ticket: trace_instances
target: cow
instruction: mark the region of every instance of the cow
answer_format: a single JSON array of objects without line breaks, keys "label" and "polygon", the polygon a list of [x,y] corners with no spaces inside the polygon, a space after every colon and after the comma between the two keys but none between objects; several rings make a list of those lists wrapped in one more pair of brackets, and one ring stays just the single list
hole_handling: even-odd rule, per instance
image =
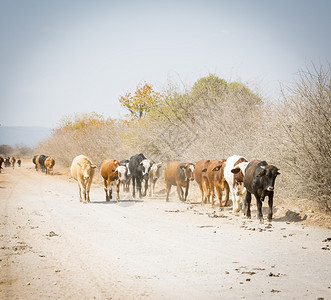
[{"label": "cow", "polygon": [[21,167],[21,159],[18,159],[17,162],[18,166]]},{"label": "cow", "polygon": [[241,210],[241,204],[244,204],[244,198],[246,193],[246,189],[244,187],[243,180],[244,174],[238,165],[241,163],[245,163],[247,167],[248,162],[246,158],[238,155],[234,155],[228,158],[227,158],[224,169],[224,176],[229,186],[232,199],[233,203],[233,207],[232,209],[233,213],[239,213]]},{"label": "cow", "polygon": [[5,164],[4,162],[5,167],[10,167],[11,163],[10,165],[10,157],[6,157],[8,158],[5,158]]},{"label": "cow", "polygon": [[1,155],[0,157],[0,172],[1,174],[1,170],[2,168],[3,170],[2,165],[5,161],[3,157]]},{"label": "cow", "polygon": [[[179,161],[172,161],[166,164],[165,172],[166,194],[166,201],[169,202],[169,195],[172,184],[173,185],[177,186],[177,191],[180,201],[186,201],[187,199],[189,187],[189,182],[194,180],[194,169],[195,165],[192,163],[183,163]],[[185,188],[185,193],[184,195],[182,187]]]},{"label": "cow", "polygon": [[214,198],[215,188],[217,189],[216,190],[219,202],[219,205],[220,209],[223,205],[222,200],[222,195],[224,190],[226,190],[226,194],[224,206],[226,206],[229,198],[229,187],[224,177],[224,173],[225,159],[221,159],[223,160],[211,160],[207,168],[206,175],[208,179],[210,192],[210,196],[213,208],[214,206]]},{"label": "cow", "polygon": [[9,159],[10,164],[14,170],[15,166],[16,160],[14,157],[10,157],[10,161]]},{"label": "cow", "polygon": [[117,200],[118,202],[120,200],[119,193],[119,189],[120,183],[119,178],[118,169],[120,165],[119,161],[115,159],[107,159],[102,162],[100,171],[102,177],[104,181],[104,188],[106,195],[106,201],[110,201],[112,198],[112,185],[116,184],[116,188]]},{"label": "cow", "polygon": [[32,162],[33,162],[35,166],[35,170],[38,171],[37,164],[37,157],[40,155],[35,155],[32,160]]},{"label": "cow", "polygon": [[[148,176],[149,170],[151,166],[151,161],[147,159],[146,158],[142,153],[134,155],[130,158],[129,165],[129,170],[131,175],[132,185],[132,196],[135,197],[135,192],[136,192],[135,188],[137,182],[137,189],[139,194],[139,198],[146,196],[146,194],[148,186]],[[145,190],[143,194],[141,190],[142,181],[145,180]]]},{"label": "cow", "polygon": [[206,173],[210,160],[201,160],[196,163],[194,170],[194,176],[197,183],[200,189],[201,193],[202,201],[201,199],[201,204],[205,203],[209,203],[210,193],[210,191],[208,179]]},{"label": "cow", "polygon": [[55,164],[55,162],[54,158],[53,158],[49,156],[45,159],[44,163],[45,171],[46,176],[48,174],[52,174],[53,176],[53,168]]},{"label": "cow", "polygon": [[90,201],[90,197],[89,195],[92,182],[96,166],[85,156],[83,155],[76,156],[73,160],[71,167],[71,176],[78,182],[79,194],[80,202],[87,203],[91,202]]},{"label": "cow", "polygon": [[130,184],[131,176],[129,168],[129,160],[125,159],[126,160],[122,160],[119,162],[121,166],[125,166],[127,171],[126,174],[126,181],[123,185],[123,191],[128,192],[130,191],[130,187],[129,189]]},{"label": "cow", "polygon": [[151,168],[150,168],[148,176],[149,176],[149,196],[152,197],[154,196],[155,188],[156,181],[157,181],[161,174],[160,170],[162,165],[162,162],[158,162],[160,163],[152,163]]},{"label": "cow", "polygon": [[261,223],[263,223],[262,203],[267,195],[268,197],[268,204],[269,208],[268,217],[268,221],[271,222],[273,213],[272,209],[273,205],[274,188],[276,177],[280,174],[278,168],[272,165],[268,165],[267,161],[253,160],[247,166],[245,171],[244,180],[244,185],[247,191],[245,199],[246,212],[246,216],[251,219],[250,203],[251,205],[251,194],[254,194],[257,202],[257,206],[258,214],[257,216]]},{"label": "cow", "polygon": [[33,162],[34,162],[36,166],[35,167],[38,172],[39,168],[42,172],[45,172],[46,168],[44,164],[45,160],[46,160],[47,156],[43,155],[38,155],[33,158]]}]

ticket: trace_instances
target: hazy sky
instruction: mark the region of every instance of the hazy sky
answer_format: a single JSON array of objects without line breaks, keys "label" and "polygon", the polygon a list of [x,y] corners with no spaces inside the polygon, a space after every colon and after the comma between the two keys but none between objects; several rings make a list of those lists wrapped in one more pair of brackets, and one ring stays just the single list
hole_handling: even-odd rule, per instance
[{"label": "hazy sky", "polygon": [[40,126],[55,127],[62,116],[78,112],[96,112],[116,118],[125,115],[125,110],[119,106],[118,98],[146,81],[154,84],[156,89],[163,89],[170,80],[190,86],[198,79],[211,73],[230,81],[241,81],[253,88],[257,88],[267,97],[277,99],[280,84],[290,84],[298,70],[313,62],[317,64],[331,62],[331,0],[309,0],[212,1],[208,0],[143,1],[61,0],[0,0],[0,76],[1,126]]}]

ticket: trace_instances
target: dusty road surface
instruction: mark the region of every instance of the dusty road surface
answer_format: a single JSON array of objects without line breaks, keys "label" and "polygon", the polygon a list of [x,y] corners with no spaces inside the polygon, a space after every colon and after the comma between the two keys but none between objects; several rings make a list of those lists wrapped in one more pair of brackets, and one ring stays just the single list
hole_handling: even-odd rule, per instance
[{"label": "dusty road surface", "polygon": [[224,211],[214,210],[209,206],[203,207],[198,204],[179,203],[174,193],[170,202],[166,203],[163,194],[152,199],[134,200],[128,195],[122,194],[123,201],[106,203],[103,188],[98,184],[94,184],[91,191],[91,204],[79,203],[76,182],[64,175],[47,176],[33,169],[32,163],[26,161],[21,168],[5,168],[0,176],[0,299],[225,299],[331,299],[331,241],[326,240],[331,237],[331,230],[307,226],[299,222],[286,222],[279,218],[271,224],[259,224],[254,209],[252,221],[232,215],[228,206]]}]

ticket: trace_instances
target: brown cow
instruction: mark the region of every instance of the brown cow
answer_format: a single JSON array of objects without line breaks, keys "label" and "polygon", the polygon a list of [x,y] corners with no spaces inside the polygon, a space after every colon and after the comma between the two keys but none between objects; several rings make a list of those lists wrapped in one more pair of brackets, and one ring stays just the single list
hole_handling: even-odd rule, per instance
[{"label": "brown cow", "polygon": [[110,201],[112,198],[112,186],[115,182],[116,185],[116,189],[117,199],[118,202],[120,200],[119,193],[120,182],[118,173],[118,169],[117,169],[120,165],[118,160],[110,159],[106,159],[101,165],[101,176],[103,177],[104,181],[104,188],[106,195],[106,201]]},{"label": "brown cow", "polygon": [[44,163],[44,167],[45,165],[46,170],[45,174],[50,174],[50,172],[53,176],[53,168],[55,164],[55,160],[51,157],[49,156],[45,159]]},{"label": "brown cow", "polygon": [[201,194],[202,199],[201,204],[205,203],[209,203],[210,191],[210,189],[208,179],[206,173],[210,160],[201,160],[196,163],[194,170],[195,179],[198,184],[199,188],[200,188]]},{"label": "brown cow", "polygon": [[10,163],[10,164],[14,170],[15,166],[16,160],[14,157],[10,157],[10,161],[9,159]]},{"label": "brown cow", "polygon": [[226,196],[224,206],[226,206],[229,198],[229,187],[224,177],[224,173],[225,159],[222,159],[222,161],[218,160],[214,160],[210,161],[209,165],[208,165],[206,173],[208,180],[209,184],[211,201],[213,206],[214,206],[214,190],[216,187],[216,190],[219,202],[219,207],[222,207],[222,194],[225,188],[226,190]]},{"label": "brown cow", "polygon": [[[177,191],[180,201],[186,201],[188,193],[189,187],[189,182],[194,180],[194,164],[190,163],[182,163],[178,161],[173,161],[168,163],[165,170],[166,196],[166,201],[169,201],[169,195],[172,184],[173,185],[177,186]],[[183,186],[185,189],[185,196],[182,189],[182,188]]]},{"label": "brown cow", "polygon": [[81,202],[86,203],[90,202],[90,198],[89,195],[90,189],[92,182],[96,165],[92,164],[92,163],[87,157],[83,155],[76,156],[73,160],[71,167],[71,176],[78,182],[80,203]]}]

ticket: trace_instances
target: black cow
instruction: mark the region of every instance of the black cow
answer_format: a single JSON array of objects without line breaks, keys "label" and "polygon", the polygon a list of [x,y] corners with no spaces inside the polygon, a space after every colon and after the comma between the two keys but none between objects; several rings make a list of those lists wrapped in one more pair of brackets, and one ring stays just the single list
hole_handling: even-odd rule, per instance
[{"label": "black cow", "polygon": [[127,168],[127,172],[126,177],[127,178],[125,184],[123,184],[123,191],[128,192],[130,191],[129,187],[131,179],[131,174],[129,168],[129,160],[122,160],[119,162],[121,166],[125,166]]},{"label": "black cow", "polygon": [[21,167],[21,159],[18,159],[17,162],[18,166]]},{"label": "black cow", "polygon": [[[137,182],[137,189],[139,193],[139,197],[141,198],[146,195],[146,192],[148,188],[148,174],[151,166],[151,162],[142,154],[136,154],[130,158],[129,165],[129,170],[131,175],[133,191],[132,192],[133,197],[135,197],[135,186]],[[143,180],[145,180],[145,191],[142,195],[141,189],[141,185]]]},{"label": "black cow", "polygon": [[44,163],[45,163],[45,161],[48,156],[42,155],[40,155],[38,159],[37,164],[39,163],[40,169],[41,167],[42,172],[46,172],[47,169]]},{"label": "black cow", "polygon": [[36,172],[37,170],[37,164],[36,159],[38,156],[39,155],[35,155],[32,160],[35,166]]},{"label": "black cow", "polygon": [[10,157],[6,157],[8,158],[5,158],[4,166],[6,167],[10,167]]},{"label": "black cow", "polygon": [[274,186],[276,177],[280,174],[278,168],[272,165],[268,165],[266,161],[253,160],[249,163],[246,168],[244,179],[244,186],[246,187],[247,193],[245,199],[245,204],[247,209],[246,214],[247,218],[251,218],[250,204],[251,202],[251,194],[254,194],[257,202],[258,216],[257,216],[261,223],[263,222],[262,207],[262,203],[267,195],[268,197],[269,212],[268,215],[268,221],[271,222],[273,213],[272,211],[274,191]]}]

